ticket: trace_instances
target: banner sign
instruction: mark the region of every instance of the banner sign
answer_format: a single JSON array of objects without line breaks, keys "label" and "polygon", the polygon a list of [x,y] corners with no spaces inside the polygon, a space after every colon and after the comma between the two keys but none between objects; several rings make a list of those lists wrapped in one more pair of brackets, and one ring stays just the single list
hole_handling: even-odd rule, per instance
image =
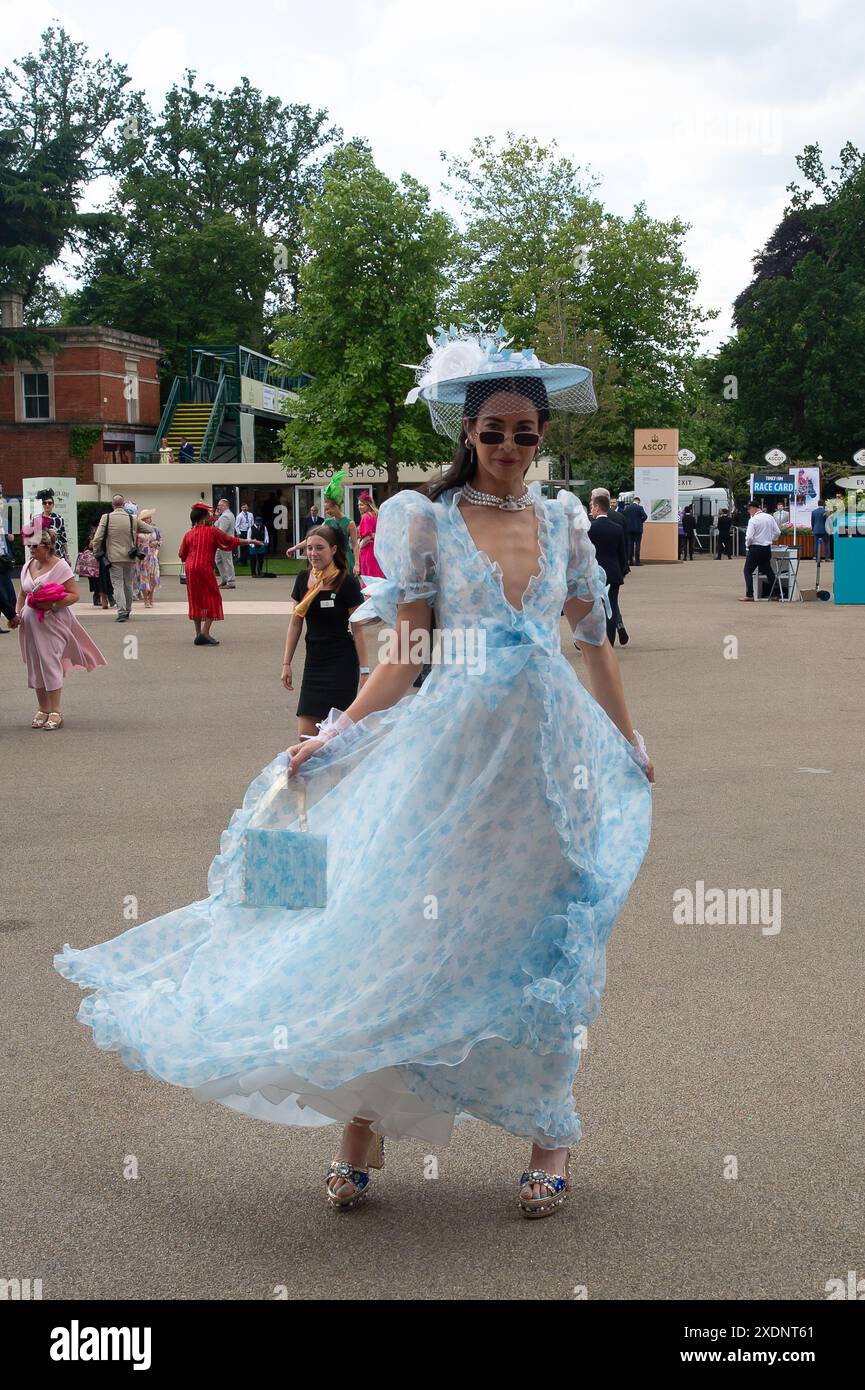
[{"label": "banner sign", "polygon": [[42,515],[42,502],[35,496],[38,491],[49,488],[54,489],[54,512],[63,518],[66,530],[70,564],[74,566],[78,551],[77,494],[76,481],[67,476],[59,477],[40,476],[22,479],[22,524],[26,525]]},{"label": "banner sign", "polygon": [[680,475],[678,485],[680,491],[690,491],[701,490],[714,487],[714,483],[712,479],[703,476],[693,475]]},{"label": "banner sign", "polygon": [[785,494],[793,494],[796,490],[795,478],[790,473],[775,473],[763,472],[753,474],[752,485],[752,495]]},{"label": "banner sign", "polygon": [[820,468],[815,466],[789,469],[794,485],[794,497],[791,509],[791,520],[795,526],[811,527],[811,511],[818,504],[820,497]]},{"label": "banner sign", "polygon": [[678,469],[666,467],[656,468],[637,466],[634,471],[635,478],[634,489],[635,495],[640,497],[642,505],[650,522],[661,522],[678,523],[677,497]]},{"label": "banner sign", "polygon": [[276,414],[283,414],[286,402],[296,398],[296,393],[273,386],[248,377],[241,377],[241,403],[251,407],[269,411]]}]

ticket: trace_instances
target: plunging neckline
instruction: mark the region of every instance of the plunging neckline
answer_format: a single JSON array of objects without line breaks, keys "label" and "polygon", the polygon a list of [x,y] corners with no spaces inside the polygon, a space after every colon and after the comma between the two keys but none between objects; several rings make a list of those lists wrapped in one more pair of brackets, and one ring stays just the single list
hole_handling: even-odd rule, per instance
[{"label": "plunging neckline", "polygon": [[464,489],[459,488],[453,500],[452,506],[458,517],[466,539],[474,552],[480,559],[491,578],[497,581],[498,590],[504,603],[513,615],[521,617],[525,615],[527,602],[533,595],[544,574],[546,566],[546,534],[545,530],[546,518],[536,496],[532,493],[532,506],[536,523],[537,557],[538,570],[530,575],[527,583],[520,597],[520,607],[515,607],[507,597],[504,585],[504,573],[499,562],[493,560],[485,550],[480,547],[474,539],[459,505]]},{"label": "plunging neckline", "polygon": [[60,557],[57,557],[53,565],[48,569],[38,575],[34,576],[32,570],[31,562],[27,561],[27,571],[28,577],[33,584],[35,589],[36,584],[42,580],[56,568],[60,562]]}]

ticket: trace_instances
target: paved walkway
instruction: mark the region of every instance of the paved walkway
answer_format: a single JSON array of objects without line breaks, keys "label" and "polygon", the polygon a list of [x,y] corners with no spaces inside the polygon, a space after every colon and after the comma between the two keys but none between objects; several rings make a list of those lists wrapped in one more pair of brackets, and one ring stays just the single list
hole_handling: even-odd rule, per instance
[{"label": "paved walkway", "polygon": [[[481,1123],[463,1126],[439,1156],[438,1180],[425,1179],[422,1144],[393,1144],[367,1209],[340,1217],[324,1209],[323,1178],[336,1130],[283,1130],[192,1100],[186,1092],[127,1071],[73,1020],[80,994],[51,970],[51,956],[66,940],[81,947],[123,931],[126,895],[137,896],[141,921],[205,895],[207,866],[249,780],[294,736],[293,703],[279,683],[286,615],[259,603],[247,578],[229,598],[219,648],[193,648],[187,621],[168,609],[182,596],[170,579],[156,610],[117,627],[81,604],[81,615],[111,662],[90,677],[74,672],[65,691],[66,728],[54,736],[30,732],[31,705],[14,637],[0,637],[4,820],[0,915],[0,1011],[5,1079],[0,1098],[5,1150],[0,1275],[42,1278],[45,1298],[268,1298],[282,1285],[292,1298],[564,1299],[584,1284],[591,1299],[824,1298],[826,1280],[865,1270],[862,1209],[865,1160],[862,1108],[863,941],[861,819],[865,771],[860,730],[865,671],[865,610],[817,604],[740,605],[741,565],[702,558],[692,564],[636,570],[621,598],[632,641],[620,658],[631,709],[658,763],[653,846],[611,941],[603,1016],[592,1029],[575,1090],[586,1136],[573,1155],[574,1194],[569,1206],[548,1222],[526,1223],[515,1210],[515,1184],[529,1145]],[[673,894],[709,887],[782,889],[782,930],[769,936],[757,925],[677,925]],[[139,635],[137,658],[123,657],[128,633]]]}]

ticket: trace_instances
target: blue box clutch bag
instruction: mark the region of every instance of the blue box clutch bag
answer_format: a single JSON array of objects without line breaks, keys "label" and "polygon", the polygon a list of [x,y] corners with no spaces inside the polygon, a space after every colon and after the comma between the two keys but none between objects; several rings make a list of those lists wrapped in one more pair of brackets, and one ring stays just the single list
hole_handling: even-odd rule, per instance
[{"label": "blue box clutch bag", "polygon": [[[325,907],[327,900],[327,836],[309,833],[306,812],[306,788],[301,778],[292,783],[296,799],[294,820],[299,821],[299,830],[250,823],[245,833],[243,872],[243,901],[245,905],[262,908],[275,907],[294,909]],[[263,796],[252,820],[280,819],[272,813],[281,794],[289,789],[287,777],[283,775]]]}]

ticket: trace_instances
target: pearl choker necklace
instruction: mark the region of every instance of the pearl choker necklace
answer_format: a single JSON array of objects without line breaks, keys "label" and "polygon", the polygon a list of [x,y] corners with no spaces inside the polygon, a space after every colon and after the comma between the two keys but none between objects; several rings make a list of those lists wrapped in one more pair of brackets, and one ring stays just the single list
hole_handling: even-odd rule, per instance
[{"label": "pearl choker necklace", "polygon": [[490,506],[509,511],[523,510],[532,504],[532,496],[527,488],[520,497],[516,498],[509,493],[504,500],[498,496],[480,491],[467,482],[463,485],[462,494],[464,500],[473,505]]}]

